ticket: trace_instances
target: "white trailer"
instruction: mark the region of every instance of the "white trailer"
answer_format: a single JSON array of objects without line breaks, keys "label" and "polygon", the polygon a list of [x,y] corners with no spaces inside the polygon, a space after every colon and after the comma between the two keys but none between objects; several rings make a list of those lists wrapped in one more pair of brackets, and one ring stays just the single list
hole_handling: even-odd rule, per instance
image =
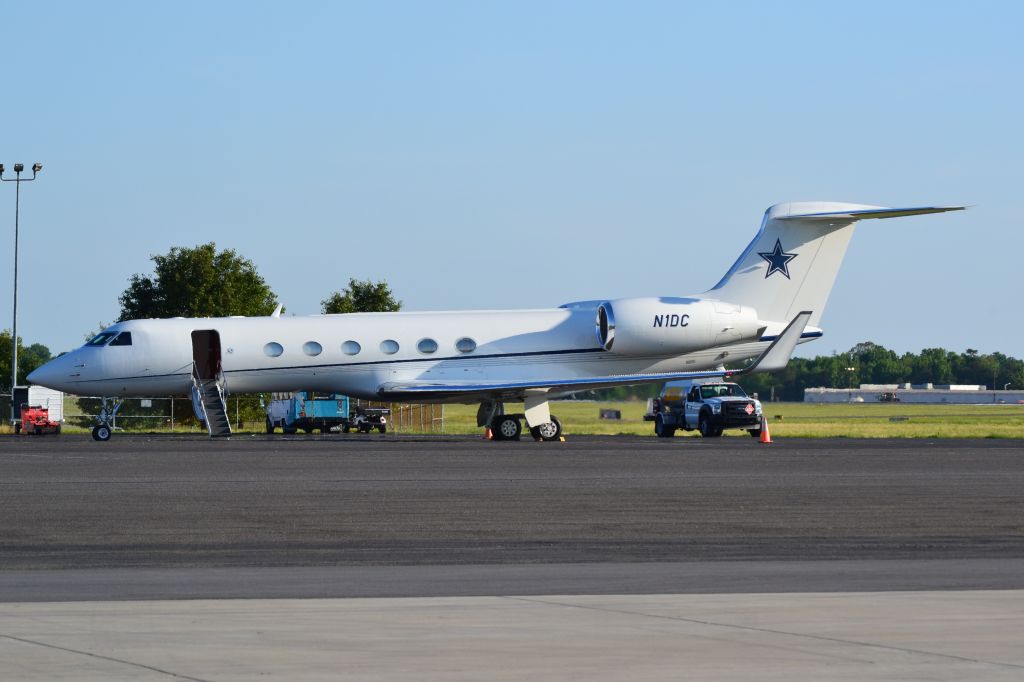
[{"label": "white trailer", "polygon": [[64,396],[63,392],[40,386],[16,386],[13,392],[13,403],[17,417],[16,421],[20,419],[20,409],[23,404],[33,407],[41,407],[48,410],[50,421],[62,423],[64,415]]}]

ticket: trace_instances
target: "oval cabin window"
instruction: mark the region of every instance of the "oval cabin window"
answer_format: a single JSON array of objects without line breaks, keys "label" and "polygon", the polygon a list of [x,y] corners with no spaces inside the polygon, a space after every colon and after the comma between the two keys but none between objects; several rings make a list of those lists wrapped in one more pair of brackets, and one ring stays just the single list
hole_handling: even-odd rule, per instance
[{"label": "oval cabin window", "polygon": [[348,340],[342,344],[341,348],[343,353],[347,355],[355,355],[359,353],[361,349],[360,344],[352,340]]},{"label": "oval cabin window", "polygon": [[476,342],[472,339],[468,337],[463,337],[456,342],[456,346],[457,350],[464,353],[468,353],[474,351],[477,346]]},{"label": "oval cabin window", "polygon": [[399,350],[399,346],[398,342],[394,340],[389,339],[384,341],[380,343],[380,349],[383,353],[388,354],[395,354]]},{"label": "oval cabin window", "polygon": [[438,345],[435,340],[428,338],[424,338],[418,342],[417,347],[420,353],[429,354],[436,352],[438,349]]},{"label": "oval cabin window", "polygon": [[322,353],[323,348],[320,344],[314,341],[307,341],[303,346],[303,352],[307,355],[312,357],[317,356]]},{"label": "oval cabin window", "polygon": [[282,355],[284,350],[282,345],[276,342],[270,342],[264,345],[263,352],[269,357],[278,357]]}]

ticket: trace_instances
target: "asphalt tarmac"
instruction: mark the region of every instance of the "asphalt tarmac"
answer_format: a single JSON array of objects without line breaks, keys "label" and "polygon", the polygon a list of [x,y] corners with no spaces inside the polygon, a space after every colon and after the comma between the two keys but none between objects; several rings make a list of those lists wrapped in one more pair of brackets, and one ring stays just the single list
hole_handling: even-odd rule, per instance
[{"label": "asphalt tarmac", "polygon": [[80,436],[0,438],[0,601],[103,599],[670,593],[1024,588],[1024,444],[1020,441],[789,439],[765,446],[747,438],[657,440],[653,438],[577,437],[562,443],[494,443],[475,438],[411,438],[388,436],[237,437],[217,442],[201,437],[117,437],[105,444]]}]

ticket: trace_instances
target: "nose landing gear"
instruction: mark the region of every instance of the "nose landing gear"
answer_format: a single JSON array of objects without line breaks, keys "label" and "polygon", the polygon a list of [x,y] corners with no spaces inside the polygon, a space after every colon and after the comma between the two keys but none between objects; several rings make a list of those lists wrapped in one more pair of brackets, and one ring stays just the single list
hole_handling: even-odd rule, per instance
[{"label": "nose landing gear", "polygon": [[101,442],[107,442],[111,437],[116,419],[116,415],[123,404],[123,399],[102,398],[102,404],[100,412],[97,416],[97,422],[92,431],[92,435],[93,439]]}]

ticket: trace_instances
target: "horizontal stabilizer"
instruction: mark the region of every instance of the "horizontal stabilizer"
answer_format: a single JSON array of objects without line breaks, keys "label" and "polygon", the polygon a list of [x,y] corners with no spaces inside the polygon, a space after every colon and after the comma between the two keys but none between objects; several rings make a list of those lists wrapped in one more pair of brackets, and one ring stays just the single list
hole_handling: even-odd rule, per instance
[{"label": "horizontal stabilizer", "polygon": [[793,319],[785,329],[772,343],[753,363],[742,371],[746,373],[779,371],[787,366],[792,354],[804,331],[812,314],[812,311],[802,311]]},{"label": "horizontal stabilizer", "polygon": [[950,206],[944,207],[887,208],[881,207],[861,210],[781,215],[775,217],[780,220],[834,221],[845,220],[881,219],[965,210],[966,206]]}]

